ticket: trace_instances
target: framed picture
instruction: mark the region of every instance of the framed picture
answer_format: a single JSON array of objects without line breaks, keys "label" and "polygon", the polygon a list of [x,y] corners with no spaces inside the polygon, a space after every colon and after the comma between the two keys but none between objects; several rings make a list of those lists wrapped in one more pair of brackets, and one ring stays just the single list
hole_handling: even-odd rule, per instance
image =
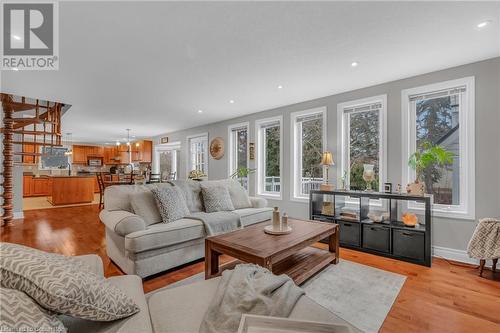
[{"label": "framed picture", "polygon": [[255,144],[253,143],[249,143],[249,158],[250,160],[254,160],[255,158]]},{"label": "framed picture", "polygon": [[162,137],[161,139],[160,137],[160,142],[161,144],[165,144],[169,142],[169,138],[167,137]]},{"label": "framed picture", "polygon": [[384,183],[384,192],[387,193],[392,193],[392,183]]}]

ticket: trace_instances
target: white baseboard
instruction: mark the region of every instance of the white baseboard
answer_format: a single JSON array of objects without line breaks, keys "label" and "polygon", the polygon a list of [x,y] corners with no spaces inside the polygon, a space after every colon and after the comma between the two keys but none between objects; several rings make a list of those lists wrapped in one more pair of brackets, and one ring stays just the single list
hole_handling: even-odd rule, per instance
[{"label": "white baseboard", "polygon": [[14,212],[13,214],[13,218],[16,219],[22,219],[24,218],[24,214],[21,210],[21,212]]},{"label": "white baseboard", "polygon": [[[465,250],[460,250],[449,248],[437,246],[433,246],[432,249],[433,256],[446,259],[464,263],[477,265],[479,264],[479,260],[472,258],[470,258]],[[487,266],[491,266],[491,263],[487,262]]]}]

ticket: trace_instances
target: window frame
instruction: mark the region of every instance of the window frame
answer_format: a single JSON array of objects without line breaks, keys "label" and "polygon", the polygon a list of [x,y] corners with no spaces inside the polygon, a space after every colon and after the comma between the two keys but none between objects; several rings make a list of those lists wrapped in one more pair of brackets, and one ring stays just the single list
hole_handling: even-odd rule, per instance
[{"label": "window frame", "polygon": [[191,142],[194,139],[199,139],[201,138],[206,139],[206,148],[204,154],[203,153],[206,163],[206,171],[205,173],[208,179],[209,173],[209,161],[208,157],[209,143],[209,136],[208,132],[204,132],[206,133],[201,133],[193,135],[190,135],[186,137],[187,145],[187,156],[186,171],[186,175],[189,175],[190,171],[194,170],[193,169],[192,161]]},{"label": "window frame", "polygon": [[243,122],[241,123],[233,124],[228,126],[228,141],[229,145],[228,146],[228,176],[230,176],[236,171],[235,166],[238,162],[235,157],[237,154],[236,150],[237,146],[235,141],[233,137],[233,130],[245,127],[247,131],[247,152],[246,150],[247,160],[246,167],[249,168],[249,153],[250,131],[250,127],[249,122]]},{"label": "window frame", "polygon": [[[460,205],[432,204],[433,215],[441,217],[475,220],[475,77],[471,76],[462,78],[435,83],[402,90],[401,94],[402,126],[403,132],[402,143],[402,156],[404,157],[402,165],[402,184],[406,184],[414,181],[414,171],[410,169],[407,162],[409,157],[416,149],[416,116],[413,111],[409,99],[411,96],[431,93],[465,86],[466,90],[461,100],[459,112],[459,129],[460,179]],[[423,211],[423,206],[417,203],[411,202],[407,204],[408,209],[420,213]]]},{"label": "window frame", "polygon": [[[284,178],[283,169],[283,116],[278,116],[260,119],[255,121],[256,145],[257,151],[255,155],[255,164],[257,167],[255,181],[255,192],[257,196],[265,197],[274,200],[282,200]],[[265,155],[264,153],[265,149],[264,145],[265,141],[263,135],[265,134],[261,127],[264,125],[276,122],[278,122],[280,127],[280,168],[280,192],[265,192]]]},{"label": "window frame", "polygon": [[[380,149],[379,154],[379,187],[378,191],[383,192],[384,183],[387,182],[387,94],[380,95],[349,101],[337,104],[337,130],[338,160],[337,175],[338,179],[342,178],[344,173],[348,168],[350,159],[348,155],[350,151],[349,140],[349,134],[347,121],[348,119],[345,109],[350,108],[357,107],[369,104],[378,103],[382,104],[379,115],[379,130],[380,134],[379,139],[379,145]],[[382,200],[370,200],[370,206],[382,207]],[[350,172],[346,173],[349,177]],[[345,186],[349,185],[348,181]]]},{"label": "window frame", "polygon": [[[298,135],[298,128],[296,120],[299,117],[321,113],[322,115],[322,140],[323,152],[328,150],[327,145],[327,107],[325,106],[299,111],[293,112],[292,111],[290,120],[291,152],[290,151],[291,161],[291,178],[292,182],[290,190],[290,200],[298,202],[309,202],[309,195],[300,195],[301,186],[300,181],[302,177],[302,153],[301,155],[302,145],[297,143],[300,139]],[[322,174],[323,182],[325,179],[325,171],[322,167]],[[296,176],[300,170],[299,178]]]}]

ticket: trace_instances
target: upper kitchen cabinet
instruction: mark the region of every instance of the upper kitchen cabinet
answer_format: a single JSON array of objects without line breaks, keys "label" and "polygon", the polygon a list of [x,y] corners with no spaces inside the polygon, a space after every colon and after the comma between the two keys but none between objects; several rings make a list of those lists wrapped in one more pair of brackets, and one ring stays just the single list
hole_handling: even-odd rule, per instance
[{"label": "upper kitchen cabinet", "polygon": [[90,157],[103,157],[104,155],[104,147],[100,146],[86,146],[86,151],[87,159]]},{"label": "upper kitchen cabinet", "polygon": [[87,164],[87,153],[86,146],[77,145],[73,145],[72,150],[73,148],[72,163],[75,164]]}]

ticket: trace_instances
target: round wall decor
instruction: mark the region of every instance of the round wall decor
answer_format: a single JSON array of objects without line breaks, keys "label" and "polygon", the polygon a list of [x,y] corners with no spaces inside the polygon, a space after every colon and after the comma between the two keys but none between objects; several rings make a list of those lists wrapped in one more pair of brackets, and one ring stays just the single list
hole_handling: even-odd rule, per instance
[{"label": "round wall decor", "polygon": [[210,146],[210,154],[212,158],[217,160],[221,159],[224,155],[224,140],[220,137],[216,137],[211,141]]}]

